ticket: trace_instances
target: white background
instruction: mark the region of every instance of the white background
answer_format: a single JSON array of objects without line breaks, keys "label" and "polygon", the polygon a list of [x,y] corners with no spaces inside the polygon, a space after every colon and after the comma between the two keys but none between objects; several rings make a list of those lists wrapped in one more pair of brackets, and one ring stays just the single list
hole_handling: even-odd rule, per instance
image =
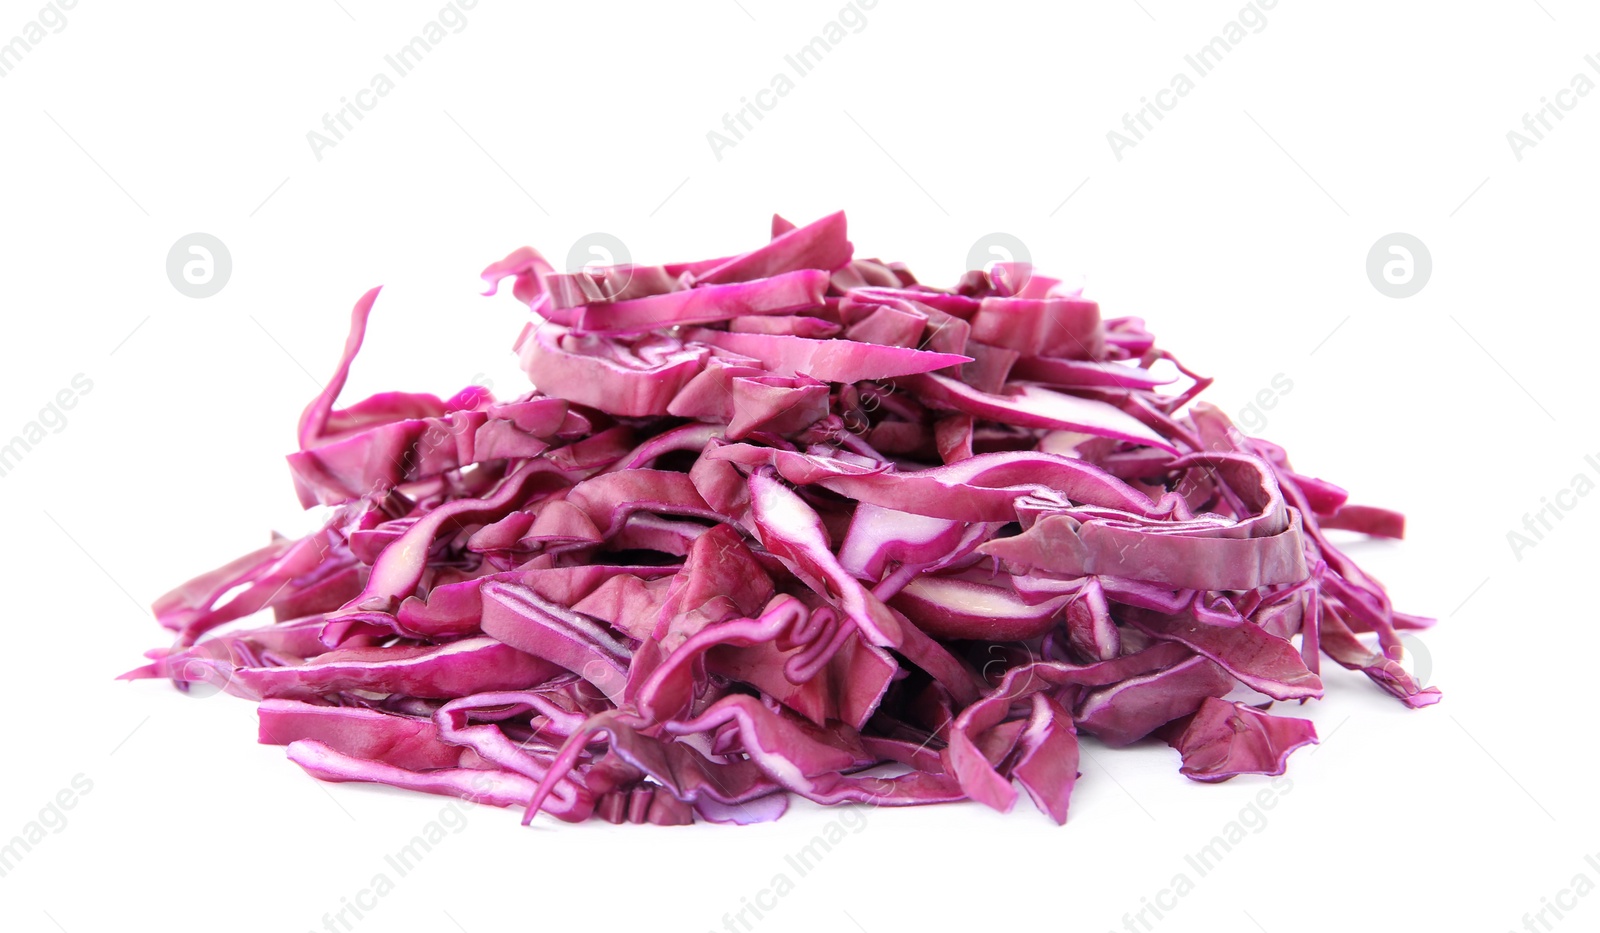
[{"label": "white background", "polygon": [[[1259,433],[1287,445],[1298,467],[1410,515],[1409,540],[1354,548],[1403,609],[1442,618],[1423,638],[1444,703],[1410,713],[1355,674],[1332,668],[1325,700],[1289,712],[1314,718],[1325,742],[1291,759],[1292,792],[1156,929],[1310,931],[1354,928],[1507,931],[1584,875],[1600,882],[1592,766],[1597,496],[1582,498],[1545,540],[1514,555],[1506,535],[1600,456],[1592,407],[1599,93],[1585,98],[1519,161],[1505,136],[1600,54],[1600,15],[1576,0],[1451,4],[1283,1],[1142,142],[1115,158],[1105,136],[1240,11],[1238,2],[936,3],[884,0],[741,141],[716,158],[705,136],[839,13],[838,0],[523,4],[486,0],[320,161],[305,136],[441,9],[437,2],[300,0],[277,4],[82,2],[0,82],[0,441],[19,430],[80,372],[94,388],[0,483],[6,684],[1,843],[82,773],[93,788],[0,883],[5,930],[319,930],[447,800],[313,780],[255,737],[252,705],[230,697],[192,701],[159,682],[113,682],[166,636],[142,608],[171,586],[266,541],[267,530],[303,527],[284,464],[298,412],[334,368],[352,302],[374,283],[387,285],[345,400],[390,387],[450,393],[476,378],[519,391],[510,345],[527,312],[508,297],[476,297],[481,266],[526,242],[560,262],[578,236],[605,230],[645,263],[700,258],[756,246],[774,210],[801,222],[844,207],[860,254],[907,260],[926,282],[952,283],[980,234],[1010,232],[1046,271],[1082,274],[1108,315],[1137,314],[1189,365],[1220,377],[1209,397],[1235,414],[1280,372],[1292,381]],[[1163,889],[1266,783],[1191,784],[1165,746],[1114,751],[1091,743],[1065,828],[1021,804],[1007,817],[970,804],[870,813],[755,929],[1114,929]],[[777,824],[745,828],[571,826],[480,807],[358,925],[365,930],[717,929],[835,814],[799,805]],[[214,298],[184,298],[164,274],[168,247],[195,230],[221,237],[233,255],[232,279]],[[1427,287],[1404,301],[1380,296],[1364,272],[1368,248],[1395,230],[1422,238],[1434,261]],[[3,0],[0,43],[21,32],[41,4]],[[1600,926],[1600,895],[1556,921],[1555,930]]]}]

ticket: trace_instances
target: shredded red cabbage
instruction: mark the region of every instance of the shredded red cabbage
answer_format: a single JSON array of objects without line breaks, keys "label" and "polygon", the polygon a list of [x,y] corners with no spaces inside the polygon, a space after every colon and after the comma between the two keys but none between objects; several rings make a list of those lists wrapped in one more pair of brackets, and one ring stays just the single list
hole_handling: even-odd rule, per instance
[{"label": "shredded red cabbage", "polygon": [[321,780],[377,782],[580,820],[747,823],[778,818],[792,793],[816,802],[903,805],[972,800],[1009,811],[1022,788],[1049,817],[1065,822],[1083,733],[1113,747],[1161,737],[1181,753],[1181,773],[1200,782],[1282,772],[1291,751],[1317,739],[1310,721],[1266,713],[1273,702],[1321,697],[1320,656],[1362,673],[1411,708],[1440,699],[1408,675],[1399,632],[1433,622],[1394,611],[1383,588],[1329,542],[1327,528],[1400,537],[1398,513],[1347,503],[1343,489],[1294,471],[1281,447],[1246,435],[1196,395],[1208,385],[1155,343],[1138,318],[1103,319],[1096,303],[1019,263],[999,263],[945,291],[920,284],[900,265],[855,257],[842,212],[801,227],[775,217],[771,242],[747,253],[695,263],[597,268],[562,275],[527,247],[484,270],[491,291],[505,277],[534,314],[516,347],[534,389],[508,401],[471,387],[448,399],[394,391],[335,409],[379,291],[357,302],[342,360],[324,392],[306,406],[289,466],[302,503],[330,510],[322,529],[298,541],[282,538],[167,593],[153,608],[177,641],[124,678],[169,677],[182,689],[201,682],[259,701],[260,736]]}]

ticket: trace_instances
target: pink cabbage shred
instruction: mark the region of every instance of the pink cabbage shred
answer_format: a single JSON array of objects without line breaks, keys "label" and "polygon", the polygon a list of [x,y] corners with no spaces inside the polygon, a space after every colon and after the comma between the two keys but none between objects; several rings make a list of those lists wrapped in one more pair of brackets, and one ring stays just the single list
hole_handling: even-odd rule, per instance
[{"label": "pink cabbage shred", "polygon": [[919,284],[903,265],[856,257],[840,212],[803,227],[774,217],[771,241],[747,253],[694,263],[597,267],[561,274],[524,247],[484,271],[490,295],[504,278],[533,313],[515,346],[532,388],[508,400],[471,386],[451,397],[392,391],[336,408],[379,290],[356,303],[342,360],[327,388],[304,409],[289,467],[301,501],[327,516],[319,531],[297,540],[281,537],[160,597],[153,612],[177,639],[124,678],[167,678],[186,691],[202,684],[259,702],[259,736],[320,780],[375,782],[580,821],[753,823],[780,817],[793,794],[821,804],[911,805],[972,800],[1009,812],[1022,789],[1049,818],[1065,823],[1084,735],[1110,747],[1163,739],[1181,755],[1181,773],[1200,782],[1283,772],[1289,753],[1318,739],[1310,721],[1267,712],[1273,704],[1322,697],[1321,657],[1362,673],[1409,708],[1440,699],[1408,675],[1398,633],[1433,621],[1393,610],[1383,587],[1329,542],[1331,528],[1399,538],[1399,514],[1347,503],[1344,489],[1296,471],[1280,446],[1242,434],[1219,409],[1195,400],[1211,380],[1188,371],[1134,317],[1103,318],[1096,302],[1021,263],[998,263],[943,290]]}]

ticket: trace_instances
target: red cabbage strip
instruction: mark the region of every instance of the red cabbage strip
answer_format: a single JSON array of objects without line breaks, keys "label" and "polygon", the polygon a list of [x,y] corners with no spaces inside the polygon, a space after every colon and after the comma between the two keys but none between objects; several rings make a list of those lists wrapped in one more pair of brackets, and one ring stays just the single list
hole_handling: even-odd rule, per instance
[{"label": "red cabbage strip", "polygon": [[453,525],[459,525],[472,520],[498,517],[510,508],[532,478],[553,469],[546,461],[535,460],[526,462],[504,480],[493,494],[483,499],[460,499],[436,509],[408,529],[401,537],[385,550],[375,563],[367,586],[353,602],[352,611],[369,610],[388,612],[401,600],[411,595],[423,576],[429,551],[436,536]]},{"label": "red cabbage strip", "polygon": [[1128,610],[1123,616],[1128,622],[1159,639],[1173,640],[1218,663],[1244,685],[1276,699],[1304,699],[1322,695],[1322,680],[1309,671],[1292,644],[1241,618],[1237,623],[1215,623],[1188,616],[1167,616],[1147,610]]},{"label": "red cabbage strip", "polygon": [[664,266],[615,265],[588,269],[569,274],[546,274],[541,281],[549,292],[550,308],[553,313],[593,303],[626,300],[677,291],[684,287],[679,278]]},{"label": "red cabbage strip", "polygon": [[573,605],[592,593],[606,581],[622,575],[660,575],[672,573],[672,567],[642,567],[596,564],[579,566],[508,571],[435,587],[424,598],[413,596],[403,602],[394,615],[397,633],[413,638],[446,640],[479,633],[483,608],[482,589],[487,582],[499,580],[523,584],[544,598],[565,605]]},{"label": "red cabbage strip", "polygon": [[1031,697],[1032,708],[1027,727],[1018,738],[1019,757],[1011,769],[1011,775],[1029,794],[1037,806],[1059,824],[1066,823],[1071,792],[1078,777],[1079,752],[1076,729],[1071,715],[1057,703],[1042,694],[1036,694]]},{"label": "red cabbage strip", "polygon": [[[244,587],[220,606],[209,605],[228,592],[212,590],[207,594],[208,602],[178,609],[172,593],[157,602],[157,617],[164,625],[179,629],[178,641],[179,645],[190,645],[203,634],[217,627],[294,598],[301,593],[294,581],[305,579],[329,564],[343,564],[347,557],[331,539],[331,529],[325,529],[297,541],[287,542],[280,552],[273,547],[253,553],[254,561],[240,568],[241,572],[208,581],[214,583],[229,582],[228,590]],[[161,606],[170,607],[164,614]]]},{"label": "red cabbage strip", "polygon": [[992,297],[983,299],[970,320],[973,340],[1011,349],[1028,356],[1091,360],[1104,356],[1104,337],[1097,303],[1071,298],[1035,299]]},{"label": "red cabbage strip", "polygon": [[259,739],[264,744],[286,745],[299,740],[312,739],[348,756],[379,762],[412,771],[454,768],[461,764],[464,750],[443,740],[432,722],[356,707],[331,707],[289,700],[264,700],[258,707]]},{"label": "red cabbage strip", "polygon": [[696,538],[668,586],[649,636],[666,652],[671,652],[709,625],[735,618],[754,616],[767,606],[775,594],[774,582],[745,543],[742,534],[728,524],[718,524]]},{"label": "red cabbage strip", "polygon": [[664,415],[671,400],[700,371],[708,354],[704,348],[684,347],[675,340],[653,338],[628,346],[613,343],[603,347],[548,322],[525,332],[518,345],[524,371],[540,391],[618,415],[631,416]]},{"label": "red cabbage strip", "polygon": [[1156,511],[1149,498],[1095,467],[1077,460],[1044,453],[984,454],[941,467],[903,472],[886,463],[868,467],[833,458],[744,445],[729,445],[712,450],[707,457],[731,460],[745,465],[768,464],[792,484],[815,484],[864,503],[935,518],[972,522],[1007,522],[1017,520],[1017,499],[1031,492],[1048,491],[1084,503],[1146,514]]},{"label": "red cabbage strip", "polygon": [[1293,466],[1281,446],[1245,434],[1200,396],[1214,380],[1187,368],[1137,317],[1102,318],[1097,302],[1025,262],[994,263],[941,288],[921,284],[902,264],[856,255],[842,211],[800,226],[773,215],[769,237],[746,252],[691,262],[594,266],[562,274],[526,247],[483,270],[490,295],[509,277],[525,323],[512,348],[530,384],[503,401],[474,385],[447,397],[394,390],[336,407],[364,338],[377,289],[357,301],[335,373],[301,414],[290,474],[303,506],[328,507],[318,530],[297,540],[281,537],[160,597],[152,608],[174,639],[122,679],[168,678],[181,690],[217,689],[259,702],[259,735],[319,780],[375,782],[581,821],[661,825],[764,822],[782,816],[793,794],[824,805],[975,802],[1006,811],[1025,793],[1050,820],[1067,821],[1083,733],[1111,747],[1163,740],[1177,750],[1182,774],[1201,783],[1283,771],[1291,751],[1317,739],[1311,724],[1227,700],[1246,691],[1281,702],[1322,697],[1321,657],[1362,673],[1409,708],[1435,704],[1442,694],[1407,672],[1402,632],[1434,621],[1395,610],[1384,587],[1330,540],[1330,530],[1401,537],[1400,513],[1353,503],[1344,488]]},{"label": "red cabbage strip", "polygon": [[746,647],[783,641],[806,615],[806,608],[793,597],[782,596],[759,617],[734,620],[704,628],[686,638],[650,675],[635,698],[640,713],[651,721],[662,721],[676,716],[688,708],[695,697],[697,679],[694,666],[713,648],[726,645]]},{"label": "red cabbage strip", "polygon": [[1061,393],[1031,385],[1013,385],[1001,394],[982,392],[955,380],[934,374],[905,377],[902,381],[926,403],[979,417],[1027,427],[1068,430],[1174,450],[1166,439],[1129,415],[1106,403]]},{"label": "red cabbage strip", "polygon": [[484,295],[495,295],[500,281],[507,277],[514,277],[514,296],[520,301],[531,304],[544,292],[542,281],[544,277],[552,273],[553,269],[538,252],[529,247],[523,247],[514,251],[502,260],[492,263],[482,271],[481,277],[489,286]]},{"label": "red cabbage strip", "polygon": [[366,292],[353,308],[350,329],[338,368],[323,390],[306,408],[301,415],[298,433],[301,450],[310,447],[329,433],[330,422],[335,421],[333,405],[347,381],[351,365],[364,339],[368,317],[381,287],[376,287]]},{"label": "red cabbage strip", "polygon": [[276,536],[272,543],[197,577],[157,599],[151,607],[157,620],[168,628],[181,629],[213,612],[217,600],[238,586],[255,582],[268,573],[271,567],[296,545],[296,541]]},{"label": "red cabbage strip", "polygon": [[1314,726],[1308,720],[1271,716],[1249,706],[1209,697],[1172,743],[1183,756],[1182,773],[1198,781],[1217,782],[1245,773],[1276,775],[1285,773],[1287,756],[1297,748],[1318,742]]},{"label": "red cabbage strip", "polygon": [[1041,636],[1057,626],[1061,609],[1072,598],[1067,596],[1032,604],[1023,600],[1010,588],[945,577],[921,576],[912,579],[890,603],[917,622],[923,630],[939,638],[1000,641],[1023,640]]},{"label": "red cabbage strip", "polygon": [[663,740],[642,734],[629,724],[628,716],[620,711],[610,711],[593,717],[569,742],[569,748],[576,748],[603,735],[611,752],[649,777],[680,801],[696,804],[703,798],[734,807],[752,800],[772,794],[781,788],[750,760],[723,762],[713,761],[688,744]]},{"label": "red cabbage strip", "polygon": [[[290,622],[232,631],[203,640],[194,645],[155,649],[145,653],[153,662],[120,675],[118,679],[170,678],[181,688],[187,683],[200,682],[223,688],[231,677],[232,670],[237,666],[275,667],[300,663],[303,659],[324,653],[328,650],[319,637],[325,625],[323,616],[313,615]],[[378,642],[377,638],[366,635],[350,639],[350,647],[370,647]]]},{"label": "red cabbage strip", "polygon": [[[293,742],[288,746],[288,757],[316,778],[332,782],[356,781],[377,783],[435,794],[460,797],[471,801],[502,807],[515,806],[526,800],[536,787],[536,783],[521,775],[508,771],[468,769],[441,769],[418,772],[341,753],[318,741],[307,739]],[[556,793],[554,805],[547,805],[544,810],[562,818],[584,819],[590,812],[584,801],[576,797],[568,798]]]},{"label": "red cabbage strip", "polygon": [[1359,505],[1344,505],[1319,519],[1321,528],[1347,530],[1373,536],[1399,539],[1404,537],[1405,516],[1391,510]]},{"label": "red cabbage strip", "polygon": [[830,546],[820,519],[798,495],[772,478],[758,472],[750,477],[750,489],[755,530],[763,545],[818,594],[838,601],[842,610],[873,644],[892,647],[899,642],[898,625],[886,607],[840,565]]},{"label": "red cabbage strip", "polygon": [[800,270],[757,280],[724,285],[716,285],[642,298],[584,306],[578,313],[575,332],[602,335],[636,334],[674,325],[703,324],[752,314],[780,314],[807,310],[821,305],[827,282],[826,274],[816,270]]},{"label": "red cabbage strip", "polygon": [[534,657],[551,661],[587,680],[614,702],[621,695],[632,653],[609,634],[596,620],[542,599],[530,588],[511,583],[495,582],[485,584],[482,624],[485,633]]},{"label": "red cabbage strip", "polygon": [[942,775],[914,773],[891,779],[843,774],[874,762],[846,727],[825,731],[774,712],[749,696],[731,695],[722,699],[695,720],[667,722],[665,730],[674,735],[693,735],[726,724],[733,725],[750,760],[781,785],[817,803],[861,802],[882,805],[902,805],[960,799],[954,784]]},{"label": "red cabbage strip", "polygon": [[228,690],[243,696],[307,700],[340,692],[384,690],[414,697],[453,698],[487,690],[503,690],[542,683],[554,677],[560,670],[548,660],[527,654],[490,638],[472,638],[436,647],[405,649],[387,648],[341,649],[309,659],[304,664],[267,667],[240,667],[230,671]]},{"label": "red cabbage strip", "polygon": [[[522,741],[514,741],[496,723],[496,718],[508,718],[525,709],[536,709],[536,697],[528,693],[491,691],[457,699],[443,705],[434,713],[433,721],[441,739],[462,747],[468,755],[475,753],[480,760],[540,782],[550,776],[556,752],[547,746],[533,745],[539,735],[537,731]],[[588,797],[587,788],[558,773],[556,777],[561,797],[580,802]],[[476,717],[490,721],[473,722]]]},{"label": "red cabbage strip", "polygon": [[818,340],[795,336],[748,334],[695,329],[684,334],[687,340],[721,348],[759,361],[773,372],[782,375],[805,375],[824,382],[852,383],[872,379],[882,379],[930,372],[970,361],[971,357],[848,340]]},{"label": "red cabbage strip", "polygon": [[742,282],[798,270],[833,270],[848,263],[852,255],[852,246],[846,238],[847,224],[844,212],[840,211],[805,226],[778,233],[765,245],[727,261],[696,276],[696,285]]},{"label": "red cabbage strip", "polygon": [[1217,480],[1251,512],[1232,521],[1199,518],[1186,521],[1144,522],[1092,518],[1082,521],[1069,515],[1045,515],[1021,535],[985,545],[984,552],[1015,566],[1071,575],[1095,574],[1133,578],[1183,588],[1209,590],[1252,590],[1267,584],[1295,583],[1305,579],[1304,544],[1297,524],[1272,486],[1266,465],[1243,458],[1215,456],[1198,459],[1192,457],[1173,462],[1177,468],[1207,461]]},{"label": "red cabbage strip", "polygon": [[1004,722],[1014,702],[1052,687],[1101,686],[1166,668],[1180,661],[1188,652],[1178,645],[1162,645],[1113,660],[1083,666],[1041,661],[1010,668],[999,685],[982,699],[966,707],[950,726],[947,746],[943,753],[946,771],[955,776],[964,790],[975,799],[1002,812],[1008,812],[1016,800],[1016,792],[979,750],[975,739]]},{"label": "red cabbage strip", "polygon": [[1441,693],[1437,687],[1421,688],[1398,662],[1368,649],[1350,629],[1335,606],[1324,601],[1320,614],[1320,644],[1323,651],[1336,662],[1349,669],[1361,671],[1380,687],[1398,698],[1408,707],[1418,708],[1436,703],[1441,699]]},{"label": "red cabbage strip", "polygon": [[1085,387],[1116,387],[1139,390],[1150,390],[1174,380],[1153,375],[1149,370],[1133,368],[1123,364],[1073,360],[1047,357],[1025,356],[1014,364],[1012,374],[1016,379],[1036,382],[1058,388]]},{"label": "red cabbage strip", "polygon": [[1225,696],[1233,687],[1233,679],[1222,667],[1210,659],[1197,655],[1164,670],[1128,679],[1096,691],[1085,698],[1076,710],[1078,727],[1111,746],[1129,745],[1168,723],[1196,711],[1205,698]]},{"label": "red cabbage strip", "polygon": [[[1121,654],[1121,634],[1111,614],[1102,583],[1097,577],[1088,577],[1082,586],[1070,593],[1065,613],[1065,624],[1069,643],[1079,656],[1094,660],[1109,660]],[[1030,594],[1019,593],[1026,600]]]},{"label": "red cabbage strip", "polygon": [[506,405],[492,404],[481,410],[455,410],[438,417],[410,418],[377,425],[290,455],[288,459],[304,504],[336,504],[455,470],[483,460],[536,457],[551,446],[550,442],[568,423],[568,404],[560,399],[535,399]]}]

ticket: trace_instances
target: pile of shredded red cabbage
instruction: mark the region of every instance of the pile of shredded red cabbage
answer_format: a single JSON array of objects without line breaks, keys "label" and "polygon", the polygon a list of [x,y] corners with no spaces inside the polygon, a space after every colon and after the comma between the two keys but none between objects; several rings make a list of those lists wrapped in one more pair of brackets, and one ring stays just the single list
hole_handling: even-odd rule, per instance
[{"label": "pile of shredded red cabbage", "polygon": [[1411,708],[1440,699],[1408,675],[1398,631],[1432,623],[1394,610],[1383,588],[1327,540],[1331,528],[1399,538],[1401,515],[1347,503],[1343,489],[1293,470],[1281,447],[1242,434],[1217,408],[1192,401],[1211,382],[1188,371],[1134,318],[1103,319],[1097,303],[1020,263],[998,263],[943,290],[919,284],[902,265],[854,257],[842,212],[800,228],[774,217],[771,241],[745,254],[683,264],[594,267],[563,275],[526,247],[485,270],[490,291],[507,276],[534,316],[515,346],[535,390],[503,402],[474,386],[450,398],[394,391],[335,409],[378,289],[358,301],[339,370],[303,413],[290,466],[302,503],[331,513],[321,530],[298,540],[282,538],[175,589],[153,607],[177,642],[125,677],[211,685],[259,701],[260,736],[320,780],[375,782],[552,814],[566,821],[750,823],[781,816],[791,793],[822,804],[912,805],[973,799],[1006,812],[1022,788],[1049,817],[1065,822],[1084,733],[1111,747],[1162,738],[1181,754],[1181,773],[1200,782],[1282,772],[1290,752],[1317,739],[1310,721],[1265,712],[1272,703],[1321,697],[1320,656],[1362,673]]}]

